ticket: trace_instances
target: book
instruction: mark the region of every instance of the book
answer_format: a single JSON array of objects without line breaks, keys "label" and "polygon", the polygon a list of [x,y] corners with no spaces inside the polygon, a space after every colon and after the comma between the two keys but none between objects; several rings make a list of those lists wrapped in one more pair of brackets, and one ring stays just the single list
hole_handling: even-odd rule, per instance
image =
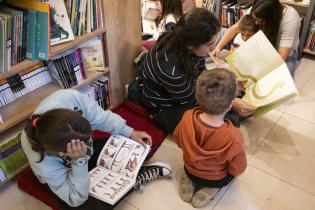
[{"label": "book", "polygon": [[50,1],[50,44],[53,45],[61,43],[68,41],[75,39],[74,38],[73,32],[71,27],[70,22],[66,8],[65,4],[63,0],[53,0],[55,1]]},{"label": "book", "polygon": [[139,171],[142,164],[150,150],[150,146],[148,145],[145,147],[134,141],[126,137],[119,135],[111,135],[102,150],[99,156],[97,163],[97,167],[90,171],[90,189],[89,191],[90,195],[94,197],[112,205],[116,203],[120,199],[135,185],[137,175]]},{"label": "book", "polygon": [[143,0],[142,5],[142,30],[144,34],[148,34],[152,35],[156,33],[157,31],[156,22],[155,24],[155,19],[158,17],[159,13],[157,9],[155,1],[145,0]]},{"label": "book", "polygon": [[225,59],[231,68],[236,74],[239,80],[247,80],[245,94],[242,99],[249,104],[258,107],[254,115],[259,116],[276,107],[295,95],[299,94],[292,77],[284,61],[261,30],[253,36],[233,52],[230,53]]},{"label": "book", "polygon": [[83,60],[84,65],[86,70],[89,72],[101,71],[105,71],[104,57],[103,50],[102,41],[100,38],[96,37],[84,43],[83,43],[79,46],[81,49],[81,53]]}]

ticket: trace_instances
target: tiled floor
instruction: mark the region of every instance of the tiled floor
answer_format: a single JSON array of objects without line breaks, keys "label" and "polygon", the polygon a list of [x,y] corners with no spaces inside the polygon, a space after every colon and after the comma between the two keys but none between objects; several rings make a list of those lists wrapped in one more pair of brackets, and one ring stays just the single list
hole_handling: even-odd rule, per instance
[{"label": "tiled floor", "polygon": [[[243,123],[242,130],[246,139],[248,158],[248,167],[245,173],[238,177],[227,187],[221,190],[212,202],[202,209],[229,210],[315,210],[315,204],[315,110],[315,60],[302,59],[295,76],[297,86],[300,91],[300,95],[274,110],[257,119],[250,119]],[[169,162],[174,170],[173,178],[159,180],[146,185],[141,193],[133,193],[115,209],[119,210],[155,210],[194,209],[191,205],[182,201],[178,194],[178,180],[183,171],[182,153],[169,136],[152,159]],[[49,208],[31,197],[19,191],[14,183],[9,183],[0,188],[0,210],[45,210]]]}]

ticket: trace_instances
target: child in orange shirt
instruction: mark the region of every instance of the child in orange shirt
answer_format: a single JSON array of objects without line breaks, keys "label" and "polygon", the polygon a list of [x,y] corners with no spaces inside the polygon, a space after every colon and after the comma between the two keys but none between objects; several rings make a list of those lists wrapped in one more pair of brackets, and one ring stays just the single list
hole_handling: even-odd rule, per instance
[{"label": "child in orange shirt", "polygon": [[196,97],[199,107],[186,111],[180,122],[173,133],[173,137],[178,145],[183,151],[183,156],[185,173],[181,179],[179,189],[179,193],[182,200],[186,202],[191,202],[192,206],[196,208],[205,206],[214,196],[217,191],[222,187],[227,185],[234,177],[244,172],[247,166],[246,156],[244,148],[243,136],[238,128],[234,127],[232,123],[224,120],[225,114],[231,109],[236,93],[236,79],[234,74],[228,70],[224,69],[214,69],[203,72],[198,78],[196,84]]}]

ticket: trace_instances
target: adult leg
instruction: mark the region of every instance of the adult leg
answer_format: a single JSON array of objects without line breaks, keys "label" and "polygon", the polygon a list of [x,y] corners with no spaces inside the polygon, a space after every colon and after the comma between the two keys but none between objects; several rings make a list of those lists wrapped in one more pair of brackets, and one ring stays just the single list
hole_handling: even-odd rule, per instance
[{"label": "adult leg", "polygon": [[297,50],[294,50],[292,55],[287,58],[285,62],[290,72],[292,77],[293,77],[295,72],[297,60],[298,60],[298,54]]},{"label": "adult leg", "polygon": [[167,134],[172,133],[181,119],[185,111],[194,107],[196,106],[192,104],[185,104],[187,105],[182,105],[171,107],[163,111],[158,112],[154,114],[153,115],[155,121],[160,128]]}]

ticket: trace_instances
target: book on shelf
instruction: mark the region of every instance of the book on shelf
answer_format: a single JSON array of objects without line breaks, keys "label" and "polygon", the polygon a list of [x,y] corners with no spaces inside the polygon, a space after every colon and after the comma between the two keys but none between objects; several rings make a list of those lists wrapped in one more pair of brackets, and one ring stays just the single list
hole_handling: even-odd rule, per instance
[{"label": "book on shelf", "polygon": [[104,26],[102,7],[102,1],[100,0],[66,0],[65,3],[73,32],[75,36],[81,35],[103,28]]},{"label": "book on shelf", "polygon": [[[39,59],[47,61],[50,57],[50,13],[49,2],[41,2],[30,0],[11,0],[8,2],[10,7],[18,8],[21,10],[23,18],[14,18],[18,21],[13,22],[13,26],[14,26],[20,29],[20,31],[16,31],[11,37],[17,37],[12,39],[12,49],[13,53],[17,54],[18,58],[22,57],[26,58],[33,60]],[[14,40],[18,40],[17,42],[19,47],[17,49],[13,47],[15,44]],[[21,59],[13,64],[23,61]],[[19,27],[21,23],[25,23],[21,25],[24,27]],[[20,12],[19,17],[22,16]]]},{"label": "book on shelf", "polygon": [[309,33],[307,38],[306,41],[305,49],[312,50],[310,51],[315,51],[315,20],[313,20],[310,24],[309,29]]},{"label": "book on shelf", "polygon": [[143,162],[150,150],[150,146],[148,145],[145,147],[134,141],[130,139],[123,136],[117,135],[112,135],[108,140],[105,145],[100,154],[97,163],[97,167],[90,171],[90,189],[89,191],[90,195],[105,202],[113,205],[127,193],[135,184],[137,175]]},{"label": "book on shelf", "polygon": [[109,108],[110,108],[110,102],[109,98],[110,96],[109,94],[108,77],[104,76],[100,76],[95,80],[90,83],[79,88],[79,91],[84,94],[85,94],[90,98],[95,101],[105,110]]},{"label": "book on shelf", "polygon": [[0,80],[0,107],[8,104],[16,100],[24,95],[37,89],[47,84],[53,82],[48,71],[47,67],[43,66],[44,64],[40,63],[27,68],[26,68],[19,72],[15,74],[9,76]]},{"label": "book on shelf", "polygon": [[230,52],[225,59],[229,65],[231,70],[235,72],[239,80],[247,81],[245,87],[245,94],[242,99],[251,105],[258,107],[254,115],[259,116],[274,108],[288,100],[290,98],[298,94],[298,91],[291,75],[284,61],[266,37],[262,31],[259,31],[253,36],[233,52]]},{"label": "book on shelf", "polygon": [[74,39],[74,37],[70,22],[66,8],[64,0],[53,0],[55,1],[50,1],[50,44],[53,45],[69,41]]},{"label": "book on shelf", "polygon": [[52,78],[54,82],[62,88],[69,88],[78,84],[83,80],[86,79],[87,74],[86,70],[83,65],[83,62],[81,56],[80,48],[75,48],[77,49],[71,49],[57,55],[52,58],[48,62],[48,68],[50,72]]},{"label": "book on shelf", "polygon": [[28,163],[27,157],[21,147],[21,133],[18,134],[13,136],[9,138],[6,142],[0,145],[0,183],[3,182],[17,173],[21,168],[25,167]]},{"label": "book on shelf", "polygon": [[81,53],[83,61],[85,68],[88,72],[105,71],[104,57],[104,53],[102,41],[99,37],[94,37],[96,38],[91,39],[88,41],[79,45],[79,48],[81,48]]}]

